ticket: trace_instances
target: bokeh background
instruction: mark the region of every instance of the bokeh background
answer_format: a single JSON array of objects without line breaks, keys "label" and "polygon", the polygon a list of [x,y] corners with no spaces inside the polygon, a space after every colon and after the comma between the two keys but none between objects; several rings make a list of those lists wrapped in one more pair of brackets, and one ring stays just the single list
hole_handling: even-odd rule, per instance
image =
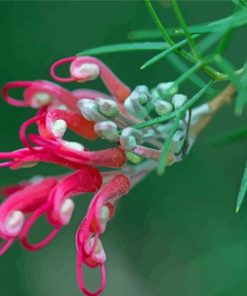
[{"label": "bokeh background", "polygon": [[[203,133],[189,155],[183,162],[170,167],[162,178],[153,173],[134,189],[122,200],[115,217],[109,225],[103,239],[108,258],[107,265],[107,284],[104,295],[133,296],[139,295],[206,296],[239,296],[246,295],[247,285],[247,208],[245,204],[238,216],[234,212],[234,204],[239,187],[246,157],[246,140],[223,146],[212,146],[207,143],[211,136],[243,126],[246,121],[246,113],[240,118],[234,117],[232,106],[223,109]],[[82,50],[106,44],[128,42],[128,32],[133,30],[155,28],[143,1],[71,1],[38,2],[0,2],[0,85],[12,80],[21,80],[50,79],[49,68],[52,62],[60,58],[73,55]],[[78,197],[76,211],[71,222],[48,247],[36,253],[27,253],[17,242],[0,260],[0,294],[7,296],[26,296],[81,295],[75,280],[75,253],[74,238],[77,227],[84,215],[91,196]],[[151,87],[162,81],[169,81],[176,78],[177,74],[165,60],[143,71],[138,68],[155,52],[102,55],[102,59],[131,87],[145,83]],[[0,151],[7,151],[21,147],[17,132],[21,123],[34,114],[33,110],[13,108],[2,101],[0,111]],[[233,8],[231,1],[187,1],[181,3],[185,15],[190,24],[207,21],[230,14]],[[58,174],[65,171],[59,168],[42,164],[33,169],[14,171],[0,169],[0,185],[11,184],[35,175],[45,175]],[[238,68],[246,59],[246,30],[240,30],[235,34],[227,54]],[[162,19],[171,27],[177,24],[166,0],[155,4]],[[32,239],[38,239],[47,231],[44,221],[40,222],[32,235]],[[88,287],[95,287],[97,283],[97,272],[88,274]],[[185,83],[182,90],[190,95],[196,91],[192,85]],[[99,81],[88,83],[87,86],[105,90]],[[98,149],[99,145],[90,143],[90,147]],[[79,86],[70,84],[68,88],[74,88]]]}]

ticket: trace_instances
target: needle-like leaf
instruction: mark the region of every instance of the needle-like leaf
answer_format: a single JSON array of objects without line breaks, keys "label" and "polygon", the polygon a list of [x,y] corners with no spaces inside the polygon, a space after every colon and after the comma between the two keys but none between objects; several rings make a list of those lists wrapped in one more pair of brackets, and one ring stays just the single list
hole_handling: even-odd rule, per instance
[{"label": "needle-like leaf", "polygon": [[237,198],[236,207],[236,213],[238,213],[243,202],[245,196],[247,192],[247,161],[246,164],[244,172],[241,183],[240,188],[240,190]]},{"label": "needle-like leaf", "polygon": [[115,44],[97,47],[95,48],[85,50],[77,54],[78,56],[87,54],[90,55],[95,55],[111,53],[120,52],[140,51],[157,50],[163,50],[167,48],[168,48],[168,44],[163,42],[138,42],[134,43],[131,43]]}]

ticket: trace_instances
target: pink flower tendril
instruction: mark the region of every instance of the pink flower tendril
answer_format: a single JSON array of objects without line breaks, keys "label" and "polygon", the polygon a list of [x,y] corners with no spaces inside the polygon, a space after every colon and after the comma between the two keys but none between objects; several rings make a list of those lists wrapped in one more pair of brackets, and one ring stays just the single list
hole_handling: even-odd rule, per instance
[{"label": "pink flower tendril", "polygon": [[[69,197],[88,192],[93,192],[97,190],[101,185],[101,176],[97,169],[89,167],[85,167],[82,169],[74,173],[69,175],[58,182],[56,186],[54,186],[50,193],[46,202],[41,207],[34,211],[32,215],[25,224],[20,235],[20,239],[24,247],[31,251],[35,251],[47,245],[54,238],[61,228],[63,226],[69,223],[74,209],[74,202]],[[53,226],[53,230],[48,234],[48,236],[38,243],[34,244],[31,244],[28,239],[29,232],[33,224],[45,213],[49,222]]]},{"label": "pink flower tendril", "polygon": [[[97,59],[93,57],[85,56],[83,57],[75,56],[73,57],[69,57],[59,60],[52,65],[50,71],[51,75],[54,80],[61,82],[72,82],[70,81],[84,82],[96,79],[99,75],[109,91],[118,101],[122,103],[129,96],[131,92],[129,88],[113,74],[113,72],[103,63]],[[71,61],[70,68],[70,77],[66,78],[62,78],[57,76],[55,72],[56,68],[66,63],[70,63]]]},{"label": "pink flower tendril", "polygon": [[[117,201],[124,195],[127,194],[130,188],[130,182],[127,176],[123,175],[118,175],[113,178],[105,185],[101,189],[92,200],[85,218],[82,222],[77,232],[76,238],[77,254],[77,279],[79,287],[84,294],[90,296],[95,296],[100,294],[104,290],[106,279],[104,262],[107,259],[101,242],[99,237],[105,230],[107,222],[113,217]],[[83,272],[83,265],[93,268],[100,267],[101,271],[101,283],[99,289],[95,292],[90,292],[86,287]]]}]

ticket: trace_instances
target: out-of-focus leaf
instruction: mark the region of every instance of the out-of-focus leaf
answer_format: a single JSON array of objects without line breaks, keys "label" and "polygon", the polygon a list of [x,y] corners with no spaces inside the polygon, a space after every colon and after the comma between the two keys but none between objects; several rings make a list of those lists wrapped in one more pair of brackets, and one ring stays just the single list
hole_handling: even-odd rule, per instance
[{"label": "out-of-focus leaf", "polygon": [[[156,55],[144,63],[141,67],[141,69],[143,69],[159,61],[164,58],[169,54],[175,50],[182,47],[183,45],[187,44],[188,40],[186,39],[177,43],[172,46],[168,47],[167,49],[160,53]],[[194,38],[195,38],[199,36],[200,35],[195,35],[191,37]]]},{"label": "out-of-focus leaf", "polygon": [[95,48],[85,50],[77,54],[79,56],[87,54],[90,55],[94,55],[111,53],[118,52],[142,51],[155,50],[163,50],[169,47],[168,46],[165,42],[138,42],[136,43],[131,43],[115,44],[97,47]]},{"label": "out-of-focus leaf", "polygon": [[160,157],[157,169],[157,174],[159,175],[163,175],[165,171],[166,166],[169,155],[170,149],[172,142],[173,137],[178,127],[180,119],[183,113],[184,112],[179,112],[176,117],[172,125],[168,135],[166,139],[162,148]]},{"label": "out-of-focus leaf", "polygon": [[246,164],[244,172],[241,183],[240,188],[240,190],[237,198],[236,207],[236,212],[238,213],[242,204],[244,199],[247,192],[247,161]]},{"label": "out-of-focus leaf", "polygon": [[211,145],[224,145],[228,144],[247,138],[247,128],[243,128],[238,130],[233,131],[223,134],[217,135],[213,137],[210,138],[207,142]]},{"label": "out-of-focus leaf", "polygon": [[[224,31],[228,30],[229,27],[234,28],[238,28],[243,26],[247,24],[247,10],[246,8],[239,11],[230,16],[211,22],[203,23],[198,25],[190,26],[189,28],[189,32],[192,33],[197,33],[201,34],[204,33],[208,33]],[[175,32],[178,34],[182,34],[183,33],[183,29],[177,29]]]},{"label": "out-of-focus leaf", "polygon": [[243,110],[243,109],[247,103],[247,63],[246,61],[243,72],[240,79],[240,84],[238,90],[237,96],[235,102],[235,112],[237,115],[241,115]]},{"label": "out-of-focus leaf", "polygon": [[200,52],[203,53],[204,53],[209,49],[216,43],[217,43],[222,36],[223,36],[224,32],[214,32],[207,35],[199,42],[198,42],[197,46]]},{"label": "out-of-focus leaf", "polygon": [[[158,30],[135,30],[137,31],[133,31],[129,32],[128,37],[131,40],[138,40],[136,41],[143,40],[153,40],[162,39],[162,35],[160,31]],[[168,32],[171,37],[171,30]],[[174,28],[173,30],[173,35],[174,33]]]},{"label": "out-of-focus leaf", "polygon": [[216,55],[214,58],[214,60],[217,65],[224,73],[228,75],[229,80],[233,83],[236,88],[239,89],[240,85],[240,81],[237,75],[236,74],[236,70],[231,63],[221,56],[220,55]]}]

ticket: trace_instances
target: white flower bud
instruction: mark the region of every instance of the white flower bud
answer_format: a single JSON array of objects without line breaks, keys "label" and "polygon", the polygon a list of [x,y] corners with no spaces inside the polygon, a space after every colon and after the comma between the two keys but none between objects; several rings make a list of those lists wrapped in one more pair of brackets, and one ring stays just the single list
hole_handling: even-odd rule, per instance
[{"label": "white flower bud", "polygon": [[23,226],[25,218],[24,214],[20,211],[16,210],[18,211],[14,211],[11,213],[10,214],[7,219],[5,225],[7,232],[12,235],[16,235],[19,234]]},{"label": "white flower bud", "polygon": [[172,104],[170,104],[170,103],[166,101],[158,100],[159,101],[155,101],[154,104],[155,110],[158,115],[162,115],[167,114],[171,112],[173,108]]},{"label": "white flower bud", "polygon": [[160,97],[163,99],[172,98],[170,97],[177,93],[178,90],[177,87],[173,87],[174,83],[175,82],[167,82],[165,83],[161,83],[157,85],[157,91]]},{"label": "white flower bud", "polygon": [[187,96],[182,94],[177,94],[173,96],[172,100],[172,104],[173,104],[175,109],[179,109],[180,108],[184,105],[187,100]]},{"label": "white flower bud", "polygon": [[99,111],[104,115],[107,117],[117,117],[115,116],[119,115],[119,110],[116,102],[112,100],[108,99],[97,98],[99,99],[96,100],[98,107]]},{"label": "white flower bud", "polygon": [[53,121],[51,125],[51,131],[54,136],[60,138],[62,138],[67,128],[67,124],[66,121],[62,120],[63,119],[60,119]]},{"label": "white flower bud", "polygon": [[97,123],[96,123],[94,127],[95,132],[100,136],[110,141],[118,141],[119,139],[118,133],[117,126],[114,122],[110,121],[105,121]]},{"label": "white flower bud", "polygon": [[35,107],[40,107],[50,104],[52,100],[52,96],[50,94],[43,92],[38,92],[33,96],[32,101],[32,106]]},{"label": "white flower bud", "polygon": [[80,76],[80,74],[85,74],[87,80],[92,80],[96,79],[99,75],[100,74],[100,70],[98,66],[99,65],[97,65],[93,63],[83,63],[79,68],[75,70],[75,74],[77,71],[79,78]]}]

